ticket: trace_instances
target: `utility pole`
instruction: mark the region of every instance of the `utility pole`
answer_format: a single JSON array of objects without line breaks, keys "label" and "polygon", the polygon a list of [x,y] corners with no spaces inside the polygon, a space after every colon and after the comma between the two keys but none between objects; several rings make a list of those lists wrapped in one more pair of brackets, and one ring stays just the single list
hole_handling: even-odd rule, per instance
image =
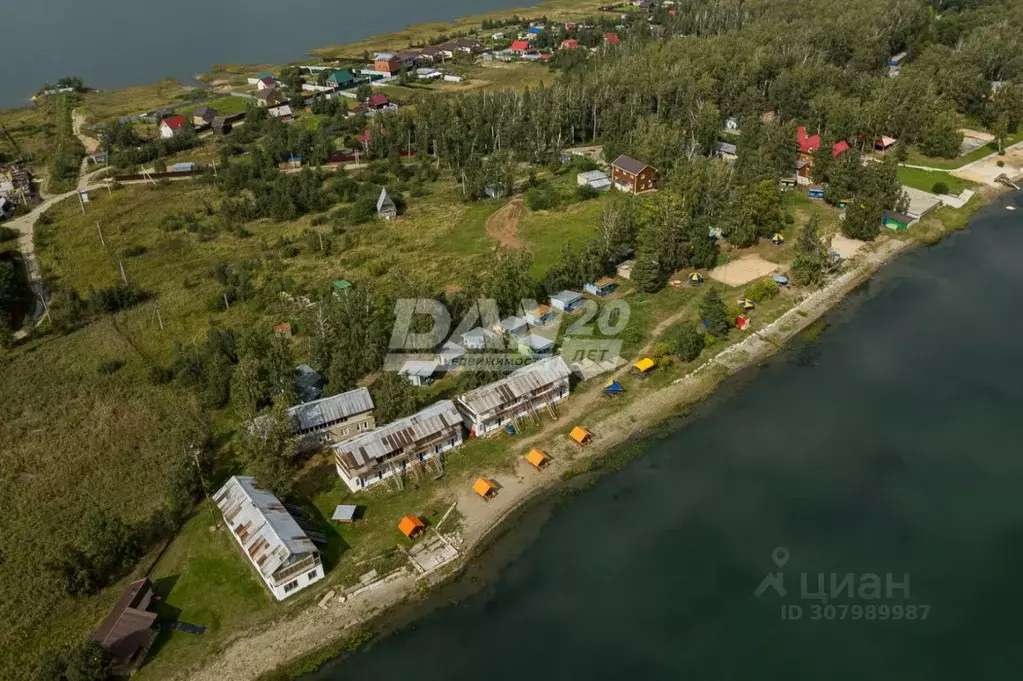
[{"label": "utility pole", "polygon": [[105,250],[106,246],[104,235],[103,235],[100,223],[99,224],[98,220],[96,224],[102,246],[103,244],[103,246]]},{"label": "utility pole", "polygon": [[225,291],[224,295],[223,293],[223,297],[225,304],[225,309],[228,310],[230,309],[228,298]]},{"label": "utility pole", "polygon": [[82,209],[82,213],[84,216],[86,212],[84,206],[84,201],[82,197],[82,193],[80,190],[77,192],[80,203],[81,211]]},{"label": "utility pole", "polygon": [[122,279],[126,286],[128,282],[126,275],[123,264],[119,259],[118,265]]}]

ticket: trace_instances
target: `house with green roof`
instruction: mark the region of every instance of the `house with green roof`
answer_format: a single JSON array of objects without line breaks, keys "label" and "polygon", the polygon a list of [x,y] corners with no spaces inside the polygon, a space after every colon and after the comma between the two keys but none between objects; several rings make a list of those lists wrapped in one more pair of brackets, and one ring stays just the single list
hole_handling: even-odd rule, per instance
[{"label": "house with green roof", "polygon": [[353,85],[355,81],[355,77],[351,72],[344,70],[340,71],[336,71],[327,78],[327,83],[337,88],[344,88]]}]

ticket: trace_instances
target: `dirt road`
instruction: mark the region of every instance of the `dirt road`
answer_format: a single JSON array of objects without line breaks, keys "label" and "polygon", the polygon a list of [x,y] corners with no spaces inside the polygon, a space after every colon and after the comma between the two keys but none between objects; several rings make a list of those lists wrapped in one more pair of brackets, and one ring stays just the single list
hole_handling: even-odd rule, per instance
[{"label": "dirt road", "polygon": [[490,236],[497,239],[502,247],[517,249],[522,248],[522,243],[518,233],[518,227],[522,212],[523,202],[522,197],[515,197],[499,210],[491,215],[486,222],[486,233]]}]

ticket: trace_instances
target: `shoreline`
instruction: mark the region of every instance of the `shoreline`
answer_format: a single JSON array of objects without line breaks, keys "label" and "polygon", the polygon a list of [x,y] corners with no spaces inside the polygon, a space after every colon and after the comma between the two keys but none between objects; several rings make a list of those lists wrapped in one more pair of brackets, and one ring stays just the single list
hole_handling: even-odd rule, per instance
[{"label": "shoreline", "polygon": [[[615,462],[601,467],[631,441],[641,445],[693,405],[712,395],[725,380],[783,350],[786,343],[824,316],[895,257],[924,242],[917,239],[897,239],[888,235],[868,246],[850,261],[850,267],[817,291],[810,293],[768,326],[719,351],[684,376],[614,414],[594,430],[596,440],[585,449],[572,449],[556,435],[576,415],[583,415],[599,390],[581,389],[562,415],[541,432],[515,443],[519,449],[541,441],[553,458],[552,464],[539,473],[520,459],[513,475],[504,472],[492,476],[500,486],[500,493],[486,504],[467,491],[462,491],[454,505],[462,512],[458,557],[429,573],[418,576],[406,567],[386,576],[369,589],[344,601],[309,607],[295,615],[246,632],[241,632],[219,650],[216,658],[206,666],[181,676],[196,681],[231,681],[247,679],[282,681],[312,673],[332,660],[357,651],[363,644],[395,629],[388,621],[408,624],[438,606],[430,602],[444,587],[455,583],[468,571],[484,562],[478,558],[516,525],[512,521],[542,497],[570,491],[576,476],[584,481],[613,469]],[[1008,191],[992,191],[979,195],[967,218],[995,202]],[[939,239],[959,229],[943,227]]]}]

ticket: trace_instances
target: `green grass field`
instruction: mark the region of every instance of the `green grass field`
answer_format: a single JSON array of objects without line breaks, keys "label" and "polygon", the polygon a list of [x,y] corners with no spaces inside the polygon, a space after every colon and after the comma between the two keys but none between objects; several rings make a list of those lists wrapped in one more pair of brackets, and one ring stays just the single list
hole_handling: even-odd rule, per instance
[{"label": "green grass field", "polygon": [[903,184],[924,191],[931,192],[935,184],[942,181],[948,188],[948,193],[957,195],[964,190],[976,187],[976,183],[968,180],[962,179],[945,172],[935,171],[929,171],[899,166],[898,171],[899,180]]},{"label": "green grass field", "polygon": [[[906,163],[950,170],[955,170],[967,164],[981,159],[985,157],[998,152],[998,143],[992,142],[961,156],[951,159],[928,157],[914,148],[910,148]],[[1023,141],[1023,128],[1016,133],[1007,136],[1004,143],[1004,147],[1008,147]]]}]

